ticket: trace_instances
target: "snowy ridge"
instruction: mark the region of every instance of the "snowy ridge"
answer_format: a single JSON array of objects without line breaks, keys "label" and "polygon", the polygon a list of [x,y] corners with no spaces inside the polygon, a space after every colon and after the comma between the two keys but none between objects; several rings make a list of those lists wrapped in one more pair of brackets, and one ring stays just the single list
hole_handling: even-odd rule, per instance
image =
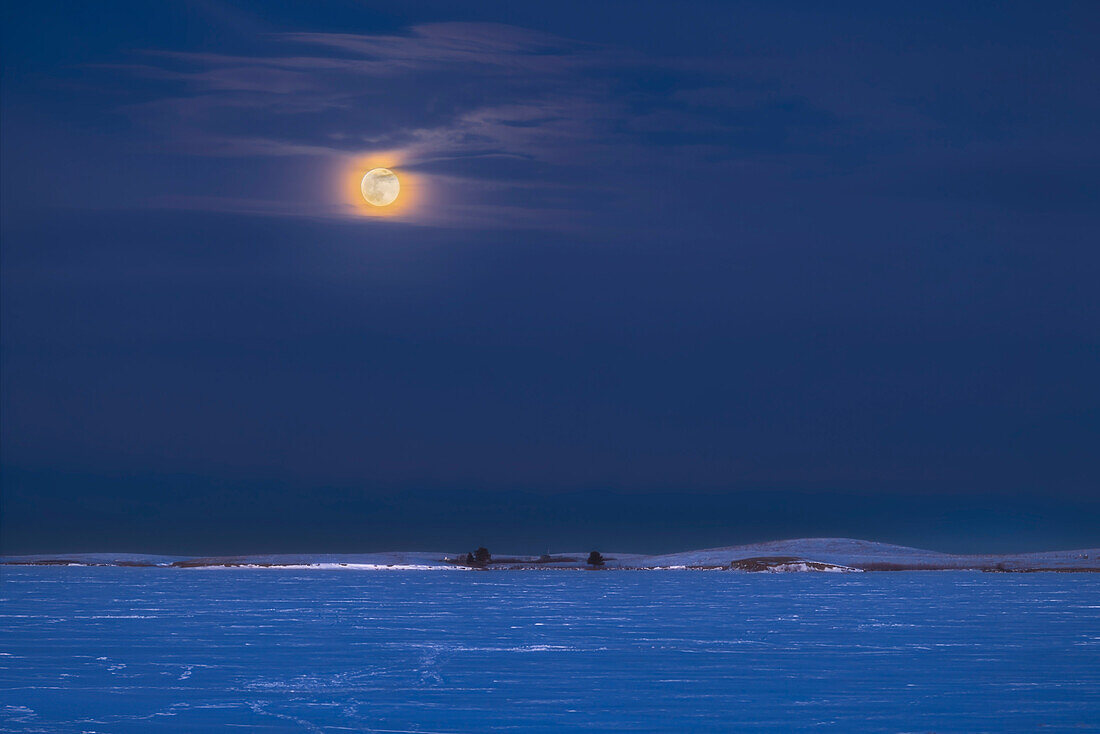
[{"label": "snowy ridge", "polygon": [[891,544],[844,538],[809,538],[783,540],[670,554],[652,557],[648,559],[654,566],[675,565],[704,566],[763,556],[788,556],[869,570],[910,570],[977,569],[998,570],[997,565],[1003,565],[1005,570],[1016,570],[1078,568],[1100,570],[1100,549],[1090,549],[1014,554],[951,554]]},{"label": "snowy ridge", "polygon": [[[605,569],[697,569],[784,572],[816,571],[837,572],[923,570],[1044,571],[1100,571],[1100,549],[1010,554],[951,554],[878,542],[841,538],[810,538],[783,540],[658,555],[627,554],[604,552]],[[404,552],[354,554],[284,554],[202,557],[99,553],[8,556],[0,557],[0,564],[54,566],[102,566],[192,568],[224,568],[375,571],[388,570],[470,570],[461,560],[465,553]],[[587,552],[555,553],[549,557],[496,555],[486,569],[543,570],[586,570]]]}]

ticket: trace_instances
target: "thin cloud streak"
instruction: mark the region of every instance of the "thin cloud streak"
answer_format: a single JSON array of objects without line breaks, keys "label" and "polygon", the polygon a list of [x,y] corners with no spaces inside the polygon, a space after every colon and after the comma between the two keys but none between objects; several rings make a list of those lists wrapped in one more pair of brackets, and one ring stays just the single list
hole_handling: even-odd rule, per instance
[{"label": "thin cloud streak", "polygon": [[[271,55],[147,51],[143,63],[99,68],[164,84],[160,97],[121,110],[158,137],[161,145],[186,156],[244,159],[240,170],[263,169],[255,184],[278,202],[265,162],[293,156],[309,162],[315,172],[312,188],[287,190],[282,206],[242,206],[241,212],[342,218],[350,213],[328,197],[325,179],[343,175],[348,163],[385,150],[395,165],[417,175],[433,192],[433,202],[452,202],[413,212],[405,220],[435,226],[527,227],[547,213],[546,225],[561,227],[563,210],[574,227],[632,220],[638,212],[612,211],[615,189],[642,214],[663,207],[689,207],[692,197],[709,196],[708,189],[692,190],[695,181],[730,182],[731,176],[755,168],[757,178],[741,188],[824,176],[851,188],[872,187],[859,172],[888,163],[898,196],[935,196],[940,184],[927,178],[926,167],[972,168],[989,157],[989,143],[978,139],[944,144],[951,127],[927,103],[899,98],[889,83],[891,69],[866,72],[855,52],[827,72],[799,59],[734,54],[725,58],[647,58],[631,51],[498,24],[438,23],[412,26],[406,33],[372,34],[298,32],[269,34]],[[223,210],[253,199],[243,191],[216,204],[217,196],[187,197],[194,207],[204,201]],[[503,202],[488,182],[525,187],[526,197]],[[1000,131],[994,157],[1011,157],[1014,137]],[[1026,143],[1028,131],[1022,124],[1016,136]],[[678,83],[665,86],[662,75],[673,75]]]},{"label": "thin cloud streak", "polygon": [[[578,222],[591,212],[593,194],[613,188],[606,172],[643,174],[663,163],[654,159],[653,138],[665,133],[686,138],[663,146],[670,158],[705,166],[708,155],[692,155],[732,129],[706,109],[690,109],[666,91],[644,89],[644,71],[663,64],[614,49],[498,24],[444,23],[415,26],[405,35],[294,33],[272,35],[272,42],[317,48],[317,55],[232,56],[223,54],[151,52],[150,58],[164,62],[121,67],[136,76],[181,85],[184,92],[126,108],[126,112],[166,136],[188,155],[253,158],[303,156],[314,159],[321,177],[338,161],[380,150],[395,152],[400,165],[419,173],[430,170],[430,182],[444,200],[461,201],[462,216],[455,207],[416,213],[419,222],[442,226],[530,226],[545,211],[562,212],[561,191],[572,193],[571,221]],[[538,193],[506,205],[477,197],[492,190],[484,178],[547,192],[559,190],[552,207],[538,207]],[[320,200],[287,202],[287,206],[243,206],[240,212],[290,215],[305,210],[313,216],[332,216],[333,209]],[[537,181],[512,167],[463,175],[461,164],[471,161],[531,161]],[[175,200],[232,210],[248,198],[189,197]],[[724,83],[710,71],[704,74],[709,85]],[[614,93],[622,87],[638,87],[628,94]],[[445,176],[435,169],[450,160]]]}]

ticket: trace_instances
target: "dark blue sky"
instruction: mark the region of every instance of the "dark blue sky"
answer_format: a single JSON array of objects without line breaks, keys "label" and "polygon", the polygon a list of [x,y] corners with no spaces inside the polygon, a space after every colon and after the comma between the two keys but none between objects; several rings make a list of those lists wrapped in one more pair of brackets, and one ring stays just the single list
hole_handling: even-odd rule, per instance
[{"label": "dark blue sky", "polygon": [[[2,550],[131,550],[176,552],[451,549],[482,543],[518,551],[587,546],[656,551],[802,535],[849,535],[963,551],[1100,545],[1100,51],[1100,8],[1094,3],[845,3],[826,12],[815,3],[285,3],[6,3],[2,44]],[[348,208],[339,186],[361,159],[384,151],[409,185],[410,204],[398,217],[367,218]]]}]

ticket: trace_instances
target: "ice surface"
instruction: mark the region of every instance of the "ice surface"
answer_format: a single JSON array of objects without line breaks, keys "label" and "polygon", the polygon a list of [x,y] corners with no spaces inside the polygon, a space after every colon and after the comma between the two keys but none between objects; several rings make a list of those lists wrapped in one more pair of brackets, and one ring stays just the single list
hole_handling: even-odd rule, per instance
[{"label": "ice surface", "polygon": [[764,574],[668,572],[572,573],[349,573],[344,570],[179,569],[94,567],[74,568],[7,566],[0,573],[0,730],[11,732],[100,733],[251,731],[264,733],[375,731],[458,732],[642,731],[651,732],[806,731],[1076,731],[1100,721],[1100,575],[943,573]]}]

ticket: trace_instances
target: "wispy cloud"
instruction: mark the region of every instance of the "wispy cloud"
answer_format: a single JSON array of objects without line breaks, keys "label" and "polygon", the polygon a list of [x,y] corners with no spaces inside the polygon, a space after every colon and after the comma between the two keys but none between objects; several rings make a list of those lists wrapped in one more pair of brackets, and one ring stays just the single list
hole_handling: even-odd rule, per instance
[{"label": "wispy cloud", "polygon": [[[841,147],[855,133],[846,121],[710,60],[649,60],[631,52],[499,24],[443,23],[416,26],[400,34],[288,33],[270,35],[271,55],[148,52],[144,63],[115,68],[160,84],[163,92],[154,99],[126,108],[135,119],[163,134],[166,144],[187,155],[270,159],[294,155],[315,160],[318,181],[348,160],[379,151],[390,152],[404,169],[417,172],[438,194],[430,211],[419,211],[409,221],[455,226],[529,224],[545,213],[559,222],[564,211],[578,227],[643,172],[656,166],[713,165],[769,155],[806,154],[806,144],[792,145],[791,131],[817,150]],[[289,214],[304,211],[320,216],[339,216],[345,211],[311,189],[271,186],[265,203],[239,206],[248,197],[189,197],[191,205]],[[499,185],[524,186],[523,197],[501,197]],[[661,74],[678,74],[675,86],[652,81]],[[487,221],[472,212],[491,212]]]}]

